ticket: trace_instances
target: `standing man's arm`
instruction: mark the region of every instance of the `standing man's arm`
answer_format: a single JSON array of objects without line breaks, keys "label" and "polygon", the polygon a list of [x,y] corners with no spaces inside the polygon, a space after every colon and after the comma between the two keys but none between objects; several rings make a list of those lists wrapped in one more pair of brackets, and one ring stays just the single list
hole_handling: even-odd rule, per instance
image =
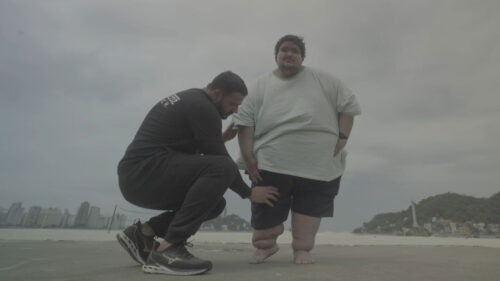
[{"label": "standing man's arm", "polygon": [[[195,138],[199,152],[208,155],[221,155],[229,157],[230,156],[224,144],[224,138],[221,133],[220,122],[210,122],[210,118],[203,117],[205,118],[194,119],[195,117],[191,115],[191,125],[195,130]],[[229,188],[238,194],[243,198],[248,198],[251,202],[268,204],[266,205],[273,207],[273,201],[277,201],[279,194],[276,188],[269,186],[256,186],[251,189],[248,186],[243,180],[240,173],[237,171],[236,178]],[[200,116],[211,116],[207,114],[201,114]],[[253,140],[253,130],[252,132],[251,140]]]},{"label": "standing man's arm", "polygon": [[247,167],[247,171],[249,175],[252,182],[257,183],[261,181],[262,179],[258,169],[258,164],[256,159],[253,153],[253,146],[254,128],[256,127],[250,126],[239,126],[238,135],[238,139],[241,152],[244,160]]},{"label": "standing man's arm", "polygon": [[339,135],[338,140],[335,147],[334,156],[335,156],[344,148],[347,143],[348,138],[352,129],[353,124],[354,120],[354,116],[349,114],[343,113],[339,113]]},{"label": "standing man's arm", "polygon": [[238,131],[237,129],[234,129],[234,122],[231,122],[227,127],[222,134],[223,141],[226,142],[231,140],[237,135]]},{"label": "standing man's arm", "polygon": [[[238,172],[234,181],[229,188],[238,194],[243,198],[248,198],[251,202],[258,203],[262,203],[266,204],[271,207],[274,207],[273,201],[277,201],[279,194],[278,190],[274,187],[270,186],[256,186],[251,189],[248,186],[243,180],[240,173]],[[230,157],[225,146],[222,141],[222,136],[220,141],[210,142],[199,142],[199,147],[200,151],[208,155],[222,155]],[[253,132],[252,137],[253,139]]]},{"label": "standing man's arm", "polygon": [[354,120],[354,116],[360,114],[361,110],[360,106],[351,90],[345,87],[342,82],[336,79],[333,79],[333,87],[332,92],[337,94],[335,110],[338,114],[338,121],[339,135],[338,140],[336,144],[334,152],[335,157],[345,146],[350,135]]}]

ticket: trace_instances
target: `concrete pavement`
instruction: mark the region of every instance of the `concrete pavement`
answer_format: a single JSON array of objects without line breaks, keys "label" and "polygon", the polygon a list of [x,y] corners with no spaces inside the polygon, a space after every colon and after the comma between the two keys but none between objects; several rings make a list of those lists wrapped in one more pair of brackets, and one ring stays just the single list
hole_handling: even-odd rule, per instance
[{"label": "concrete pavement", "polygon": [[103,281],[150,280],[210,280],[225,281],[242,280],[259,281],[270,280],[274,281],[323,280],[423,281],[436,280],[470,281],[474,280],[489,281],[500,281],[500,248],[446,246],[344,246],[320,245],[314,249],[313,254],[317,262],[311,265],[296,265],[292,263],[292,250],[288,244],[280,245],[281,250],[264,264],[251,265],[246,262],[252,253],[251,244],[235,243],[231,244],[203,242],[195,245],[191,250],[195,255],[213,261],[214,268],[207,274],[189,277],[144,274],[141,269],[115,241],[98,242],[94,241],[28,241],[0,240],[0,281],[21,280],[53,281],[62,280],[99,280]]}]

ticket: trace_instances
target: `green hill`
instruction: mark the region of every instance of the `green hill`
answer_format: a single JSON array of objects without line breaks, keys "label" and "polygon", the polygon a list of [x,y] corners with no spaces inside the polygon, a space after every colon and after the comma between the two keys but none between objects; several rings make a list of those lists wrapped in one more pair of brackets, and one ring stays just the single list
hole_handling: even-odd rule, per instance
[{"label": "green hill", "polygon": [[227,216],[219,216],[214,219],[204,222],[201,227],[201,230],[210,231],[238,231],[243,232],[252,231],[251,225],[247,221],[235,214],[232,214]]},{"label": "green hill", "polygon": [[[473,223],[500,224],[500,191],[489,198],[478,198],[452,193],[447,193],[434,196],[425,199],[416,204],[417,218],[419,225],[432,222],[434,218],[452,221],[452,222],[462,224],[469,222]],[[355,233],[361,232],[368,233],[386,233],[393,232],[397,229],[407,228],[411,228],[413,224],[411,210],[411,206],[407,209],[399,212],[379,214],[374,217],[371,221],[364,223],[363,227],[354,230]]]}]

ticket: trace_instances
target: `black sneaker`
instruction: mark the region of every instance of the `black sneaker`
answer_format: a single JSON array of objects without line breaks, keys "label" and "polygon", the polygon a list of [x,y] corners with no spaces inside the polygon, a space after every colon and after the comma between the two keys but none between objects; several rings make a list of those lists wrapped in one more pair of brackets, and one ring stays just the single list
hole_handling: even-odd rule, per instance
[{"label": "black sneaker", "polygon": [[208,271],[212,268],[212,262],[200,259],[192,255],[185,247],[186,243],[182,242],[170,246],[162,252],[155,251],[159,243],[156,243],[148,258],[147,263],[142,268],[145,273],[163,274],[176,275],[195,275],[204,273]]},{"label": "black sneaker", "polygon": [[155,241],[153,236],[149,237],[142,234],[141,229],[141,224],[139,220],[138,222],[126,228],[124,231],[117,233],[116,237],[121,246],[128,252],[133,259],[142,265],[146,264],[147,259],[150,253],[153,246],[154,241]]}]

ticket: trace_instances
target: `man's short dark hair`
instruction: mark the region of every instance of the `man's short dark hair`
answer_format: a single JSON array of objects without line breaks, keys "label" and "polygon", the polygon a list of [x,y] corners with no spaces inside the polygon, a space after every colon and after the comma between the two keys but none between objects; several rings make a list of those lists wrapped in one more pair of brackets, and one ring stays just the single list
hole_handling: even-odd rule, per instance
[{"label": "man's short dark hair", "polygon": [[294,35],[286,35],[279,39],[279,40],[276,44],[274,49],[275,53],[275,60],[277,59],[277,55],[279,51],[280,46],[285,42],[291,42],[297,45],[299,48],[301,52],[302,59],[305,59],[305,44],[303,40],[303,37],[301,37]]},{"label": "man's short dark hair", "polygon": [[208,84],[207,87],[212,90],[218,89],[222,91],[225,96],[231,95],[232,93],[237,92],[244,96],[248,95],[247,94],[247,88],[242,78],[236,74],[231,71],[225,71],[216,76],[211,83]]}]

